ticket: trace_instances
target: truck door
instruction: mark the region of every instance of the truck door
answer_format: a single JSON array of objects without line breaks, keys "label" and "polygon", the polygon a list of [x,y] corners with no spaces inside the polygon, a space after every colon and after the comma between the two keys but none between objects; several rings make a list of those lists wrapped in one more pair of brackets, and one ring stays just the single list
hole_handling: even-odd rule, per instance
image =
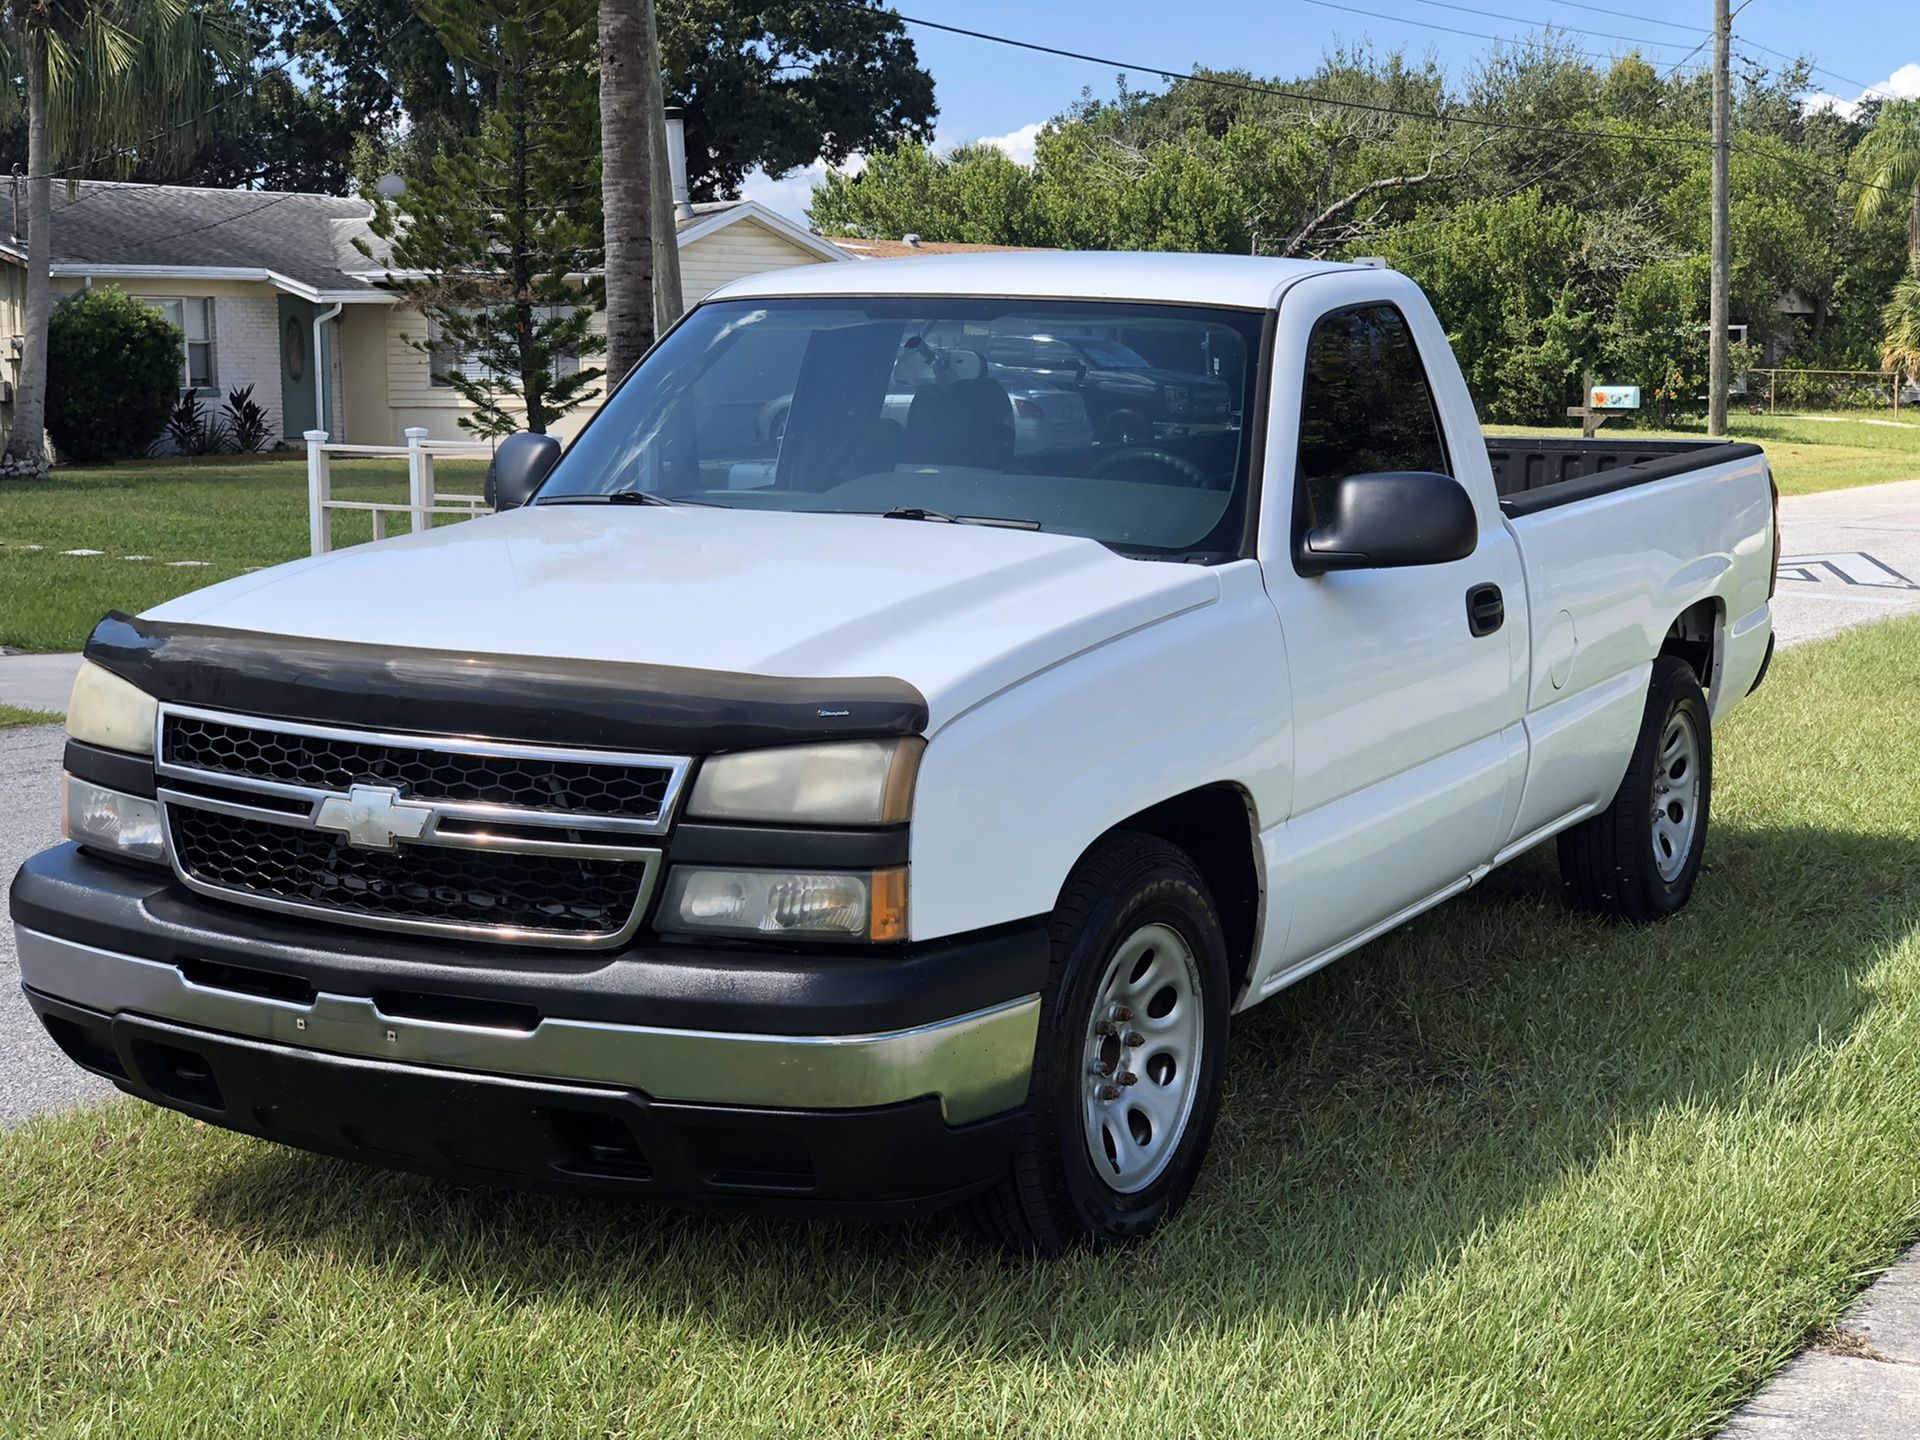
[{"label": "truck door", "polygon": [[[1295,730],[1293,805],[1288,821],[1267,837],[1269,890],[1284,892],[1293,916],[1283,943],[1269,935],[1256,986],[1268,988],[1334,956],[1412,910],[1466,884],[1493,856],[1524,781],[1525,597],[1517,547],[1503,524],[1476,417],[1443,333],[1414,285],[1389,271],[1360,271],[1312,277],[1288,289],[1278,316],[1261,539],[1262,566],[1290,656]],[[1435,564],[1300,575],[1292,564],[1294,529],[1324,521],[1334,483],[1344,475],[1393,471],[1438,471],[1462,482],[1474,503],[1479,535],[1468,559]]]}]

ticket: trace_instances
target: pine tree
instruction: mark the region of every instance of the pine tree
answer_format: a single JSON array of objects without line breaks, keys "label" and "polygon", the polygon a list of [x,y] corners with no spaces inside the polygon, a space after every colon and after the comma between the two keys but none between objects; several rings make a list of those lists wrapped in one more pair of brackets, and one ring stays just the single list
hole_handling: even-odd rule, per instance
[{"label": "pine tree", "polygon": [[429,334],[411,342],[434,359],[435,374],[475,408],[459,424],[484,437],[524,428],[540,433],[587,398],[604,372],[588,362],[606,349],[591,321],[605,305],[595,68],[596,10],[593,0],[426,0],[419,8],[451,55],[493,81],[494,100],[476,130],[424,162],[397,199],[376,196],[373,231],[389,244],[388,262],[409,302],[429,318]]}]

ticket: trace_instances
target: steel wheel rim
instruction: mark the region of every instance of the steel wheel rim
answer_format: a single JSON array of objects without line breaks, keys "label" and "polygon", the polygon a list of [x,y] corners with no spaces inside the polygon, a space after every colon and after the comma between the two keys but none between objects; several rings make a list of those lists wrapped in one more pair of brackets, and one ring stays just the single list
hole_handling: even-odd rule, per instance
[{"label": "steel wheel rim", "polygon": [[1095,1172],[1112,1189],[1125,1195],[1147,1188],[1165,1172],[1184,1135],[1197,1096],[1204,1035],[1198,964],[1190,945],[1170,926],[1154,923],[1137,929],[1117,947],[1107,966],[1089,1018],[1084,1059],[1083,1104],[1084,1138]]},{"label": "steel wheel rim", "polygon": [[1663,733],[1654,770],[1651,815],[1651,842],[1656,868],[1663,880],[1672,883],[1684,872],[1698,826],[1700,790],[1700,750],[1698,733],[1691,717],[1684,710],[1671,716]]}]

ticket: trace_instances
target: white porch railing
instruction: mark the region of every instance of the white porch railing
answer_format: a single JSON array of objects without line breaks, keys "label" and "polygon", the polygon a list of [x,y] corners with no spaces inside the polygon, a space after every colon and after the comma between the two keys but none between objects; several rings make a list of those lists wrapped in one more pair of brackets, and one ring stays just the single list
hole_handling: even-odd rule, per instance
[{"label": "white porch railing", "polygon": [[[338,510],[370,513],[374,541],[387,538],[389,516],[407,515],[413,532],[430,529],[435,515],[453,515],[466,519],[490,512],[482,495],[437,493],[433,465],[436,457],[491,457],[494,446],[486,441],[431,441],[424,426],[405,429],[406,446],[380,446],[330,442],[326,430],[307,430],[310,525],[310,553],[317,555],[332,550],[331,517]],[[332,495],[332,458],[337,457],[405,457],[408,463],[408,498],[404,503],[343,500]]]}]

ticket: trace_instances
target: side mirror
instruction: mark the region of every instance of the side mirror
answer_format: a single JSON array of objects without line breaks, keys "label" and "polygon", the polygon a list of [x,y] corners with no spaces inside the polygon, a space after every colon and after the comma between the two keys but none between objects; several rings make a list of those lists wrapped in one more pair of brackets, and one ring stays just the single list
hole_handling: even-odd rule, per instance
[{"label": "side mirror", "polygon": [[1381,472],[1346,476],[1335,483],[1331,520],[1322,525],[1296,532],[1295,569],[1304,576],[1339,570],[1406,567],[1442,563],[1468,558],[1477,546],[1478,520],[1466,489],[1453,477],[1431,472]]},{"label": "side mirror", "polygon": [[486,502],[497,512],[520,507],[530,500],[559,458],[562,447],[560,441],[551,435],[517,432],[503,439],[496,449],[486,476],[484,491]]}]

